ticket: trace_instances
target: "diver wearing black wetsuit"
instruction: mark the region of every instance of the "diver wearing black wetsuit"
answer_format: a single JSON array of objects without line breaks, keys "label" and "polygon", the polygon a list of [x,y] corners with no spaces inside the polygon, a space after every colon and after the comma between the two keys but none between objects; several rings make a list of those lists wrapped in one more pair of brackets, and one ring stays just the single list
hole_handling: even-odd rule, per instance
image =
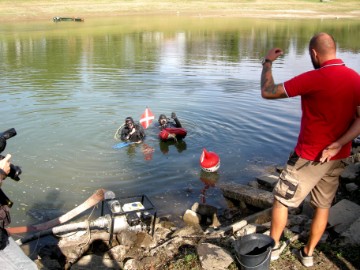
[{"label": "diver wearing black wetsuit", "polygon": [[171,117],[173,120],[172,122],[171,119],[169,119],[163,114],[160,115],[158,120],[159,126],[160,129],[169,128],[181,128],[182,126],[175,113],[173,112],[171,113]]},{"label": "diver wearing black wetsuit", "polygon": [[121,136],[120,136],[122,141],[138,142],[139,144],[143,140],[145,136],[145,132],[142,126],[138,124],[135,124],[132,117],[127,117],[125,120],[125,124],[123,128],[121,130]]}]

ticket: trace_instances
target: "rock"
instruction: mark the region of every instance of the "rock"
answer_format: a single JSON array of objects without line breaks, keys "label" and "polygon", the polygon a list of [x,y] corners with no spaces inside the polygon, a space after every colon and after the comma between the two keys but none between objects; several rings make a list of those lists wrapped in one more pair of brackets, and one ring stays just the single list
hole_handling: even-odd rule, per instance
[{"label": "rock", "polygon": [[[43,252],[37,255],[36,264],[42,269],[61,269],[66,260],[67,266],[72,266],[71,269],[146,269],[153,270],[162,268],[176,260],[182,248],[196,247],[197,252],[203,269],[216,270],[228,269],[235,259],[231,257],[236,239],[245,235],[257,233],[269,234],[273,196],[271,192],[258,189],[247,185],[221,183],[217,186],[222,190],[225,198],[234,203],[234,207],[241,218],[230,225],[221,227],[217,214],[218,208],[204,203],[195,203],[190,210],[185,211],[183,219],[188,225],[179,229],[167,218],[157,218],[153,234],[149,234],[147,229],[139,232],[131,231],[122,231],[114,235],[113,245],[109,245],[109,233],[104,231],[84,231],[74,234],[62,235],[57,247],[61,255]],[[360,245],[360,206],[348,200],[342,200],[330,209],[329,225],[340,235],[343,244]],[[284,232],[297,233],[283,245],[283,249],[293,241],[307,238],[311,224],[312,210],[308,196],[300,208],[289,208],[288,223]],[[346,191],[342,189],[343,194],[347,196],[346,192],[353,192],[359,189],[358,185],[348,181],[358,181],[359,179],[355,170],[359,166],[352,166],[352,170],[345,171],[342,177],[351,177],[346,179]],[[258,178],[259,186],[270,188],[277,182],[278,176],[272,175],[264,175]],[[265,209],[249,216],[245,216],[248,212],[255,213],[249,205]],[[326,231],[319,242],[326,242],[330,233]],[[201,226],[205,221],[209,227],[204,232]],[[234,214],[227,214],[228,219],[236,218]],[[223,217],[227,215],[225,209]],[[239,211],[239,204],[242,208]]]},{"label": "rock", "polygon": [[319,243],[326,243],[327,239],[328,241],[329,236],[329,232],[325,231],[321,237],[319,241]]},{"label": "rock", "polygon": [[182,228],[181,228],[175,231],[172,235],[172,237],[178,236],[181,237],[186,237],[192,235],[203,235],[203,233],[202,229],[198,226],[187,226]]},{"label": "rock", "polygon": [[330,226],[334,227],[334,231],[340,234],[349,228],[353,222],[357,221],[356,220],[360,215],[360,206],[348,200],[344,199],[330,208],[330,213],[328,222]]},{"label": "rock", "polygon": [[126,258],[125,257],[128,250],[125,246],[121,245],[118,245],[110,249],[107,253],[110,258],[112,258],[117,261],[122,261]]},{"label": "rock", "polygon": [[[156,242],[160,242],[164,240],[169,238],[173,232],[173,230],[168,229],[168,228],[160,226],[156,226],[156,229],[153,238],[154,238]],[[174,231],[177,229],[173,227]]]},{"label": "rock", "polygon": [[95,269],[99,270],[114,269],[114,270],[118,269],[122,269],[120,265],[117,261],[109,259],[107,259],[97,255],[87,255],[82,257],[73,265],[71,267],[72,270],[82,270]]},{"label": "rock", "polygon": [[292,231],[294,233],[299,234],[303,231],[299,225],[294,225],[296,226],[293,226],[289,228],[291,232]]},{"label": "rock", "polygon": [[302,226],[307,223],[308,219],[309,220],[308,216],[304,215],[289,215],[288,220],[288,225],[290,226],[294,226],[298,225]]},{"label": "rock", "polygon": [[213,244],[207,243],[202,243],[197,246],[197,252],[203,269],[210,270],[224,270],[228,269],[229,265],[234,262],[234,261],[229,252],[220,247]]},{"label": "rock", "polygon": [[305,199],[302,204],[302,212],[301,212],[302,214],[308,216],[306,217],[312,218],[313,216],[314,210],[312,206],[311,205],[311,201],[310,203],[311,197],[309,194]]},{"label": "rock", "polygon": [[268,209],[263,210],[246,217],[244,219],[250,223],[263,224],[271,220],[271,216],[272,208],[268,208]]},{"label": "rock", "polygon": [[218,234],[220,235],[224,235],[230,233],[234,234],[250,223],[262,224],[267,222],[270,220],[271,216],[271,208],[268,208],[268,209],[261,211],[247,217],[228,226],[219,229]]},{"label": "rock", "polygon": [[234,200],[242,201],[249,205],[259,208],[264,209],[272,207],[273,200],[274,198],[272,193],[268,191],[261,190],[251,187],[247,185],[235,184],[228,183],[218,184],[223,193],[223,196]]},{"label": "rock", "polygon": [[247,224],[247,225],[241,228],[240,230],[236,231],[235,235],[238,237],[239,237],[250,234],[255,233],[256,233],[257,229],[257,226],[252,224]]},{"label": "rock", "polygon": [[183,216],[183,218],[184,222],[190,225],[199,225],[201,221],[201,215],[200,215],[193,211],[188,209]]},{"label": "rock", "polygon": [[259,181],[252,180],[254,181],[251,181],[247,184],[250,186],[254,188],[259,188],[260,186],[258,182]]},{"label": "rock", "polygon": [[196,203],[192,206],[191,210],[203,216],[205,216],[212,217],[214,213],[217,213],[217,208],[213,206],[206,204],[202,204]]},{"label": "rock", "polygon": [[[205,225],[209,225],[210,223],[210,227],[216,228],[220,226],[221,225],[218,219],[217,214],[217,208],[213,206],[206,204],[202,204],[196,203],[192,206],[191,210],[199,215],[200,215],[200,223],[198,224]],[[193,222],[195,221],[190,221]]]},{"label": "rock", "polygon": [[344,238],[343,242],[344,242],[347,244],[360,245],[360,218],[357,218],[350,226],[346,231],[341,234],[341,238],[342,236]]},{"label": "rock", "polygon": [[133,231],[129,231],[125,230],[127,231],[121,231],[120,233],[116,234],[116,238],[119,243],[119,244],[130,247],[134,246],[137,239],[137,233]]},{"label": "rock", "polygon": [[44,270],[49,269],[54,270],[63,269],[63,267],[62,267],[57,259],[52,259],[48,257],[41,257],[43,258],[34,260],[38,268],[38,269],[42,269]]},{"label": "rock", "polygon": [[360,163],[352,163],[348,165],[347,165],[342,173],[341,172],[340,179],[343,181],[347,182],[351,182],[355,181],[355,180],[359,174],[360,170]]},{"label": "rock", "polygon": [[216,213],[214,213],[212,217],[212,224],[210,224],[210,227],[217,228],[221,226],[221,225],[220,221],[219,221]]},{"label": "rock", "polygon": [[146,250],[151,249],[149,248],[154,248],[157,244],[151,236],[145,232],[138,232],[136,241],[135,246],[142,248]]},{"label": "rock", "polygon": [[359,186],[354,183],[348,183],[347,185],[346,183],[346,187],[345,185],[347,191],[349,192],[353,192],[357,190],[358,190]]},{"label": "rock", "polygon": [[234,233],[240,230],[245,227],[248,223],[246,220],[242,220],[237,222],[236,222],[233,224],[225,228],[224,227],[224,231],[231,231],[231,233]]},{"label": "rock", "polygon": [[[126,261],[123,268],[125,270],[137,270],[142,269],[142,266],[140,262],[134,259],[130,259]],[[90,269],[97,269],[95,268],[87,268]]]},{"label": "rock", "polygon": [[270,175],[263,175],[257,178],[258,183],[272,190],[275,186],[278,181],[279,177],[279,175],[272,175],[268,174]]}]

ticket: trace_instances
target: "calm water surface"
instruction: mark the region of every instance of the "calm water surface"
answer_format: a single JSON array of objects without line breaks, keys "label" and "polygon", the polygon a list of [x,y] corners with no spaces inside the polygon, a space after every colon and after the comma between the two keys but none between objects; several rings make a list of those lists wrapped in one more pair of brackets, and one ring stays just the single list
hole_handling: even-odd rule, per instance
[{"label": "calm water surface", "polygon": [[[350,21],[295,21],[273,20],[269,21],[219,18],[182,18],[132,17],[126,18],[86,20],[82,23],[46,21],[0,24],[0,109],[2,120],[0,127],[2,131],[14,127],[18,134],[7,142],[7,149],[1,154],[12,153],[12,163],[22,166],[21,182],[8,179],[2,187],[15,204],[12,210],[13,225],[40,222],[29,215],[29,209],[60,209],[66,212],[81,203],[98,188],[112,189],[119,197],[146,193],[161,214],[170,214],[177,218],[195,202],[205,201],[225,210],[227,205],[216,185],[222,182],[246,183],[263,173],[268,166],[283,163],[296,142],[301,112],[298,98],[274,101],[263,100],[260,96],[261,57],[273,46],[282,47],[286,54],[273,65],[275,80],[280,82],[312,68],[307,51],[308,41],[315,32],[324,31],[332,33],[337,39],[340,57],[353,69],[360,71],[360,23]],[[138,120],[148,105],[157,118],[162,112],[169,116],[174,110],[189,134],[181,144],[165,144],[158,141],[156,127],[150,127],[144,144],[116,150],[111,148],[116,142],[112,136],[128,115]],[[217,153],[221,160],[221,166],[217,174],[210,177],[201,173],[199,159],[203,148]]]}]

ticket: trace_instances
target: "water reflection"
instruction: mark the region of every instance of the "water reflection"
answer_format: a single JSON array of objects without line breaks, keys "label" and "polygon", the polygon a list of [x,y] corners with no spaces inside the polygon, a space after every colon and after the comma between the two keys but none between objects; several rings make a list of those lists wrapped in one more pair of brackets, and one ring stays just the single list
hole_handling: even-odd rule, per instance
[{"label": "water reflection", "polygon": [[171,140],[169,141],[160,141],[159,144],[159,148],[162,153],[166,155],[167,154],[169,154],[169,149],[176,149],[178,153],[180,153],[186,150],[186,142],[185,140],[173,141],[175,140]]},{"label": "water reflection", "polygon": [[[13,155],[12,163],[23,166],[23,177],[21,182],[5,181],[4,190],[15,203],[13,211],[14,223],[22,224],[30,220],[26,214],[32,205],[48,205],[50,193],[57,190],[54,200],[60,202],[63,208],[70,209],[84,200],[99,188],[111,189],[119,196],[147,193],[161,213],[180,215],[206,192],[206,201],[219,207],[227,207],[215,183],[230,181],[245,183],[262,173],[266,166],[282,163],[295,144],[299,127],[300,105],[297,99],[265,101],[260,98],[260,59],[271,46],[284,48],[285,54],[274,66],[275,79],[280,82],[311,68],[307,47],[308,41],[314,32],[325,31],[332,33],[338,42],[339,55],[349,67],[359,70],[360,31],[359,22],[338,20],[333,22],[316,20],[301,21],[233,19],[227,18],[139,18],[134,18],[87,20],[82,24],[44,22],[6,23],[0,25],[0,111],[3,119],[1,129],[16,128],[18,136],[9,143],[6,150]],[[188,132],[187,138],[177,143],[159,141],[157,126],[151,126],[146,130],[147,136],[144,144],[116,150],[112,149],[114,132],[126,116],[132,115],[137,121],[146,107],[150,107],[157,118],[160,113],[175,111]],[[215,181],[207,181],[199,169],[199,157],[204,147],[219,154],[222,164]]]}]

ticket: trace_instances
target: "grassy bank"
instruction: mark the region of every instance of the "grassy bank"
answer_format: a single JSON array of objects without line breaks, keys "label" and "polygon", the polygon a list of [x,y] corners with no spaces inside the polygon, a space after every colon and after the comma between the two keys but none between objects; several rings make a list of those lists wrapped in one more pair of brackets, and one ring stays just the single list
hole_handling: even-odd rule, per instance
[{"label": "grassy bank", "polygon": [[339,18],[360,19],[360,9],[359,0],[321,0],[284,0],[225,0],[221,1],[217,0],[190,0],[186,1],[174,0],[101,0],[82,0],[76,1],[62,0],[42,1],[28,0],[0,0],[0,21],[47,19],[57,16],[100,17],[138,15],[157,15],[162,14],[166,15],[189,16],[204,16],[250,17],[273,18]]}]

